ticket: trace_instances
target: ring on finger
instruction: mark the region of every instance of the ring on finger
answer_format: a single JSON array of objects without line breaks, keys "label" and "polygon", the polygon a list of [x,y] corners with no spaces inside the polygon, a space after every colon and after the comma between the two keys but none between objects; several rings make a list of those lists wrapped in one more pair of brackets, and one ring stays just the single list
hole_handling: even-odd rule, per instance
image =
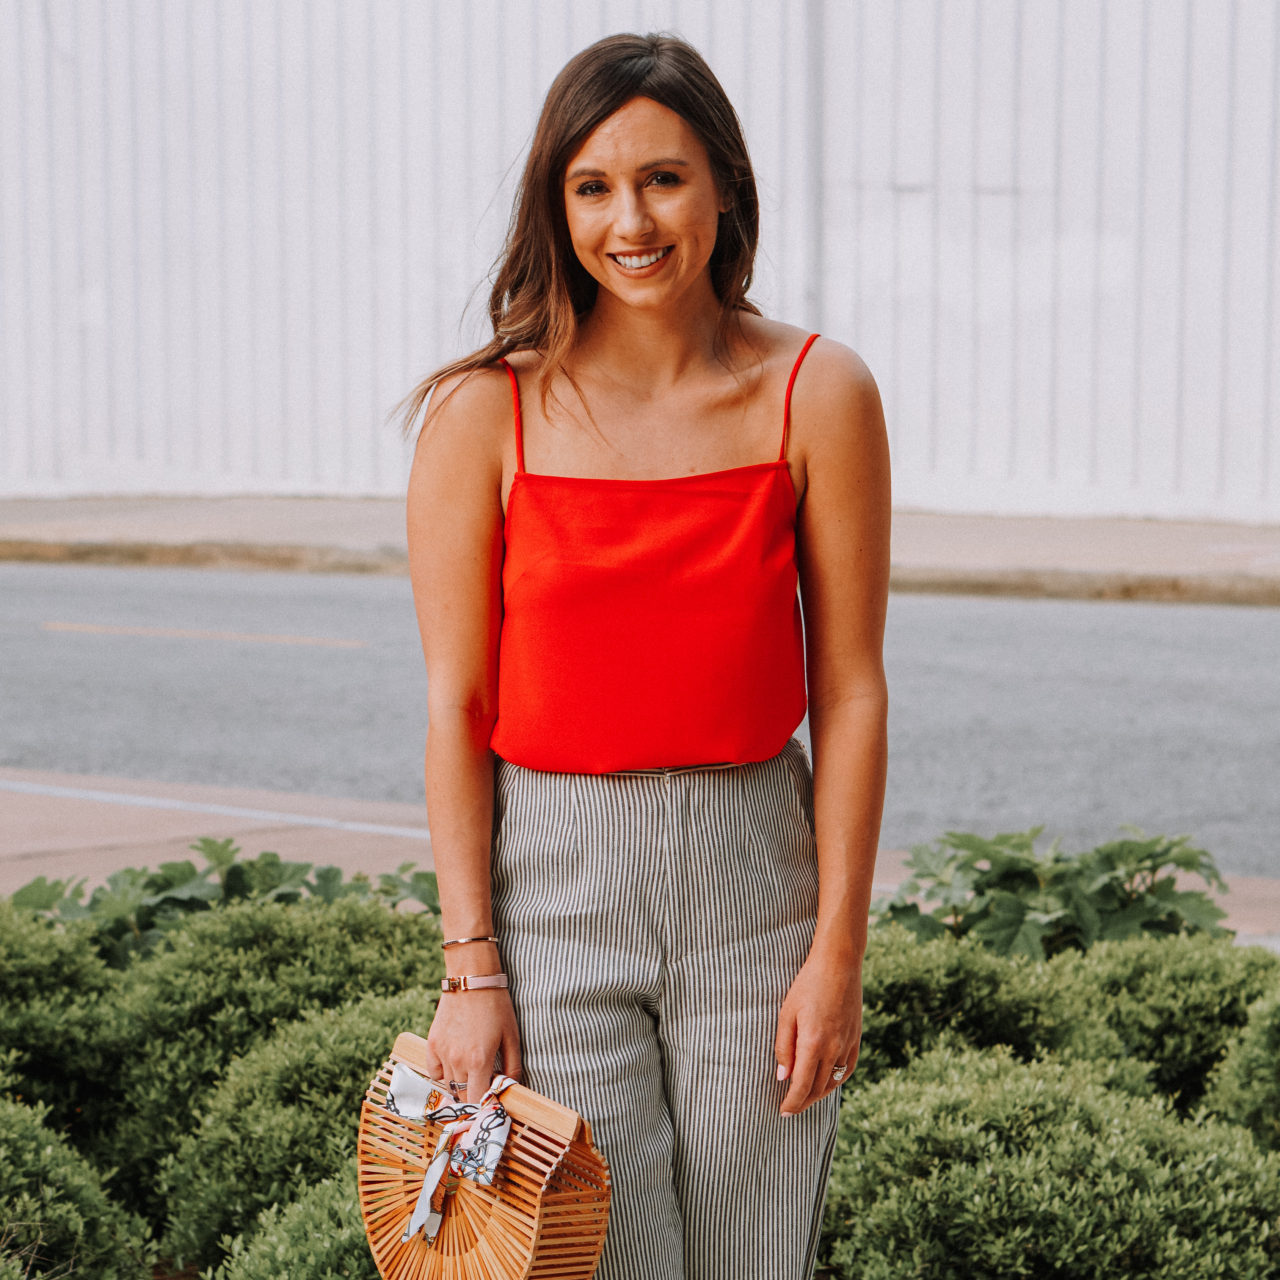
[{"label": "ring on finger", "polygon": [[833,1080],[840,1083],[848,1070],[848,1063],[833,1067],[831,1074]]}]

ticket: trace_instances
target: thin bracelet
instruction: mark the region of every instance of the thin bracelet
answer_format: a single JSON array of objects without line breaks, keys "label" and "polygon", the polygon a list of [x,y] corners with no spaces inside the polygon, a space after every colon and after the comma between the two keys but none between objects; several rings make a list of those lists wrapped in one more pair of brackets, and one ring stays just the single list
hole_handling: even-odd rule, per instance
[{"label": "thin bracelet", "polygon": [[447,940],[441,943],[443,949],[466,943],[477,942],[487,942],[498,943],[499,939],[495,936],[476,936],[474,937],[465,937]]}]

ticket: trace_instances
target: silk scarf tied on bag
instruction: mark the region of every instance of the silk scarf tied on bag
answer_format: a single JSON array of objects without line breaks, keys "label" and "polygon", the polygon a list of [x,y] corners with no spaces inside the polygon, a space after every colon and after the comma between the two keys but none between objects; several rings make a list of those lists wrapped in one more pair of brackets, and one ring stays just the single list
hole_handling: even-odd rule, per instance
[{"label": "silk scarf tied on bag", "polygon": [[407,1241],[419,1230],[424,1230],[428,1244],[434,1243],[442,1222],[445,1197],[449,1188],[444,1182],[446,1170],[480,1185],[491,1186],[511,1128],[511,1119],[497,1096],[516,1081],[507,1075],[497,1074],[478,1104],[456,1102],[437,1084],[401,1063],[394,1065],[386,1101],[387,1108],[408,1120],[427,1120],[444,1125],[420,1193],[402,1240]]}]

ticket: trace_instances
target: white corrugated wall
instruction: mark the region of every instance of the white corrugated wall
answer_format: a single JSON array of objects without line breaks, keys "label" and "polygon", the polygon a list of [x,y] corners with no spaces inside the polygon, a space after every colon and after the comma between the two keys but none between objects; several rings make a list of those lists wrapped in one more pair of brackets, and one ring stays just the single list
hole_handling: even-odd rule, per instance
[{"label": "white corrugated wall", "polygon": [[1280,0],[602,0],[0,0],[0,494],[145,493],[398,493],[404,481],[405,452],[384,414],[428,368],[468,346],[481,332],[486,274],[504,230],[512,186],[545,86],[570,53],[611,30],[676,29],[705,52],[742,114],[761,180],[765,227],[756,297],[770,312],[854,345],[878,377],[891,429],[898,505],[936,510],[1182,516],[1280,523]]}]

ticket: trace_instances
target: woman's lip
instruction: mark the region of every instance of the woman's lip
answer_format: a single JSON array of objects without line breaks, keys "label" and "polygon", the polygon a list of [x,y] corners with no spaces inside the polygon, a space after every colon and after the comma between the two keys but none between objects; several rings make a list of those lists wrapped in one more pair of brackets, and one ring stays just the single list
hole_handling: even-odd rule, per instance
[{"label": "woman's lip", "polygon": [[[643,276],[656,271],[669,259],[675,246],[673,244],[644,250],[628,252],[624,254],[610,253],[606,255],[628,276],[633,278]],[[642,258],[655,253],[662,254],[659,258],[643,267],[628,267],[619,259],[623,257],[632,258]]]}]

